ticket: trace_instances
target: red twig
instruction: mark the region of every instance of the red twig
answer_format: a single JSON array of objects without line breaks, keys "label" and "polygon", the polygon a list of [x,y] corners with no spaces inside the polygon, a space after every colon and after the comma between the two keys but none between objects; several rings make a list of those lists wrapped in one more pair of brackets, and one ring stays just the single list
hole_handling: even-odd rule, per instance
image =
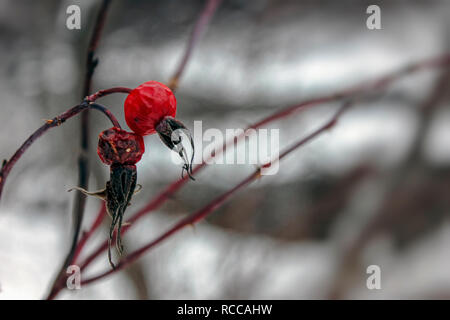
[{"label": "red twig", "polygon": [[74,254],[73,256],[72,263],[76,263],[77,260],[84,247],[87,242],[87,241],[101,224],[106,215],[106,207],[104,202],[102,202],[102,204],[97,216],[92,225],[88,231],[83,233],[82,236],[79,241]]},{"label": "red twig", "polygon": [[189,225],[192,225],[200,221],[213,212],[238,191],[245,187],[255,180],[261,177],[261,168],[269,167],[276,161],[280,161],[289,154],[308,142],[320,134],[333,127],[336,123],[338,119],[342,114],[351,104],[347,103],[325,124],[304,138],[298,141],[283,151],[278,158],[266,163],[258,168],[251,174],[234,187],[218,197],[198,211],[182,219],[170,229],[154,240],[133,252],[131,253],[118,264],[115,269],[111,269],[91,278],[82,281],[81,284],[87,284],[105,277],[118,271],[126,267],[135,261],[152,248],[183,228]]},{"label": "red twig", "polygon": [[221,0],[208,0],[196,23],[192,32],[185,51],[180,63],[174,74],[170,80],[169,79],[168,87],[174,91],[177,89],[180,78],[187,64],[195,46],[204,33],[205,30],[216,10],[220,4]]},{"label": "red twig", "polygon": [[103,106],[99,104],[95,103],[90,103],[89,106],[91,109],[95,109],[100,111],[102,112],[110,119],[114,126],[115,127],[121,128],[121,126],[117,119],[112,113],[110,110]]},{"label": "red twig", "polygon": [[[121,128],[120,124],[115,116],[111,112],[109,109],[101,105],[94,103],[99,98],[115,93],[130,93],[132,89],[124,87],[117,87],[113,88],[101,90],[85,98],[85,102],[72,108],[60,115],[50,120],[47,120],[46,123],[33,133],[14,154],[9,160],[3,162],[0,172],[0,198],[1,200],[2,191],[8,175],[15,164],[34,141],[45,133],[50,128],[60,125],[70,118],[82,111],[88,109],[95,109],[102,112],[107,116],[114,126]],[[88,101],[90,105],[86,105]]]},{"label": "red twig", "polygon": [[90,101],[88,102],[93,102],[102,97],[115,93],[125,93],[129,94],[132,90],[132,89],[124,87],[115,87],[109,89],[101,90],[93,94],[86,97],[85,100]]}]

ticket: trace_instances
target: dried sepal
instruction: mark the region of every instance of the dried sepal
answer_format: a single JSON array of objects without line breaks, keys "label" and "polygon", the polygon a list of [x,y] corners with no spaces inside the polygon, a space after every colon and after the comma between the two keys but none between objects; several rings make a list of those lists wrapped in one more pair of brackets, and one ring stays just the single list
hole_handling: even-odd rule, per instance
[{"label": "dried sepal", "polygon": [[[182,177],[184,177],[184,172],[186,172],[191,180],[195,180],[192,174],[193,169],[192,168],[194,156],[195,151],[193,138],[190,132],[181,121],[174,119],[173,117],[167,116],[157,125],[156,130],[162,142],[170,149],[178,153],[182,159],[184,163],[182,171]],[[191,157],[189,159],[186,149],[183,145],[183,139],[182,133],[186,134],[189,139],[192,151]]]}]

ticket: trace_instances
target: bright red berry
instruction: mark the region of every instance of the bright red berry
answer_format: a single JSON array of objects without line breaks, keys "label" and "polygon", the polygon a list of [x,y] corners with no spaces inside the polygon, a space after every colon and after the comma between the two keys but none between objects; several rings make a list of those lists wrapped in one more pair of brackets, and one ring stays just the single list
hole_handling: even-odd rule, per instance
[{"label": "bright red berry", "polygon": [[159,82],[155,81],[148,81],[133,89],[126,99],[124,106],[125,118],[128,125],[134,132],[142,136],[153,134],[156,132],[156,127],[165,116],[175,117],[176,111],[176,100],[174,95],[170,88]]},{"label": "bright red berry", "polygon": [[125,165],[133,165],[139,161],[145,151],[145,145],[142,136],[116,127],[113,127],[100,133],[97,152],[102,162],[108,165],[118,164]]}]

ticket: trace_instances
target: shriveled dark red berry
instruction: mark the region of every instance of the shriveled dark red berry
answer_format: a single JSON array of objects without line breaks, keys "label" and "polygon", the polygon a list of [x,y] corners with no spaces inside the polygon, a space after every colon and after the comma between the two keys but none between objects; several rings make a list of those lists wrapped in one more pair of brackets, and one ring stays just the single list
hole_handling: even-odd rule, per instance
[{"label": "shriveled dark red berry", "polygon": [[118,164],[125,165],[133,165],[140,161],[145,150],[144,142],[142,136],[132,132],[128,132],[117,127],[113,127],[100,133],[97,152],[102,162],[108,165]]},{"label": "shriveled dark red berry", "polygon": [[156,126],[160,123],[163,118],[168,116],[175,117],[176,113],[176,99],[170,88],[159,82],[155,81],[148,81],[133,89],[126,99],[124,106],[125,119],[131,130],[142,136],[153,134],[156,132]]}]

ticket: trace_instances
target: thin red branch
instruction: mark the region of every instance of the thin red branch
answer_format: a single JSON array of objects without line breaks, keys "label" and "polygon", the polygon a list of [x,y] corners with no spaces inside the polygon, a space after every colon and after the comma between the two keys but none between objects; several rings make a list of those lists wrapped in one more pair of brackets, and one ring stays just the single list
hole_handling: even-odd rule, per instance
[{"label": "thin red branch", "polygon": [[102,204],[97,216],[92,225],[88,231],[83,233],[82,236],[79,241],[75,252],[72,261],[72,263],[76,263],[76,262],[84,247],[88,240],[96,230],[101,224],[106,215],[106,207],[104,202],[102,202]]},{"label": "thin red branch", "polygon": [[183,72],[184,71],[191,56],[194,48],[204,33],[211,19],[216,11],[222,0],[208,0],[196,23],[192,32],[185,51],[180,63],[171,79],[169,80],[168,87],[174,91],[177,89],[179,81]]},{"label": "thin red branch", "polygon": [[114,126],[115,127],[121,128],[121,126],[119,122],[115,116],[113,115],[111,111],[104,106],[96,103],[90,103],[89,106],[90,109],[93,109],[98,110],[104,113],[110,120]]},{"label": "thin red branch", "polygon": [[328,122],[304,138],[298,141],[283,151],[278,158],[264,164],[258,168],[251,174],[235,186],[215,199],[198,211],[182,219],[167,231],[154,240],[133,252],[129,254],[113,269],[111,269],[91,278],[82,281],[81,284],[88,284],[95,281],[117,272],[133,263],[142,256],[150,249],[154,247],[172,235],[189,225],[193,225],[202,220],[218,208],[238,191],[242,189],[257,179],[261,177],[261,168],[270,167],[276,161],[280,161],[288,155],[317,136],[335,126],[339,118],[350,105],[351,104],[345,104]]},{"label": "thin red branch", "polygon": [[132,90],[132,89],[125,87],[115,87],[109,89],[101,90],[93,94],[86,97],[85,100],[90,101],[88,102],[93,102],[102,97],[115,93],[125,93],[129,94]]}]

